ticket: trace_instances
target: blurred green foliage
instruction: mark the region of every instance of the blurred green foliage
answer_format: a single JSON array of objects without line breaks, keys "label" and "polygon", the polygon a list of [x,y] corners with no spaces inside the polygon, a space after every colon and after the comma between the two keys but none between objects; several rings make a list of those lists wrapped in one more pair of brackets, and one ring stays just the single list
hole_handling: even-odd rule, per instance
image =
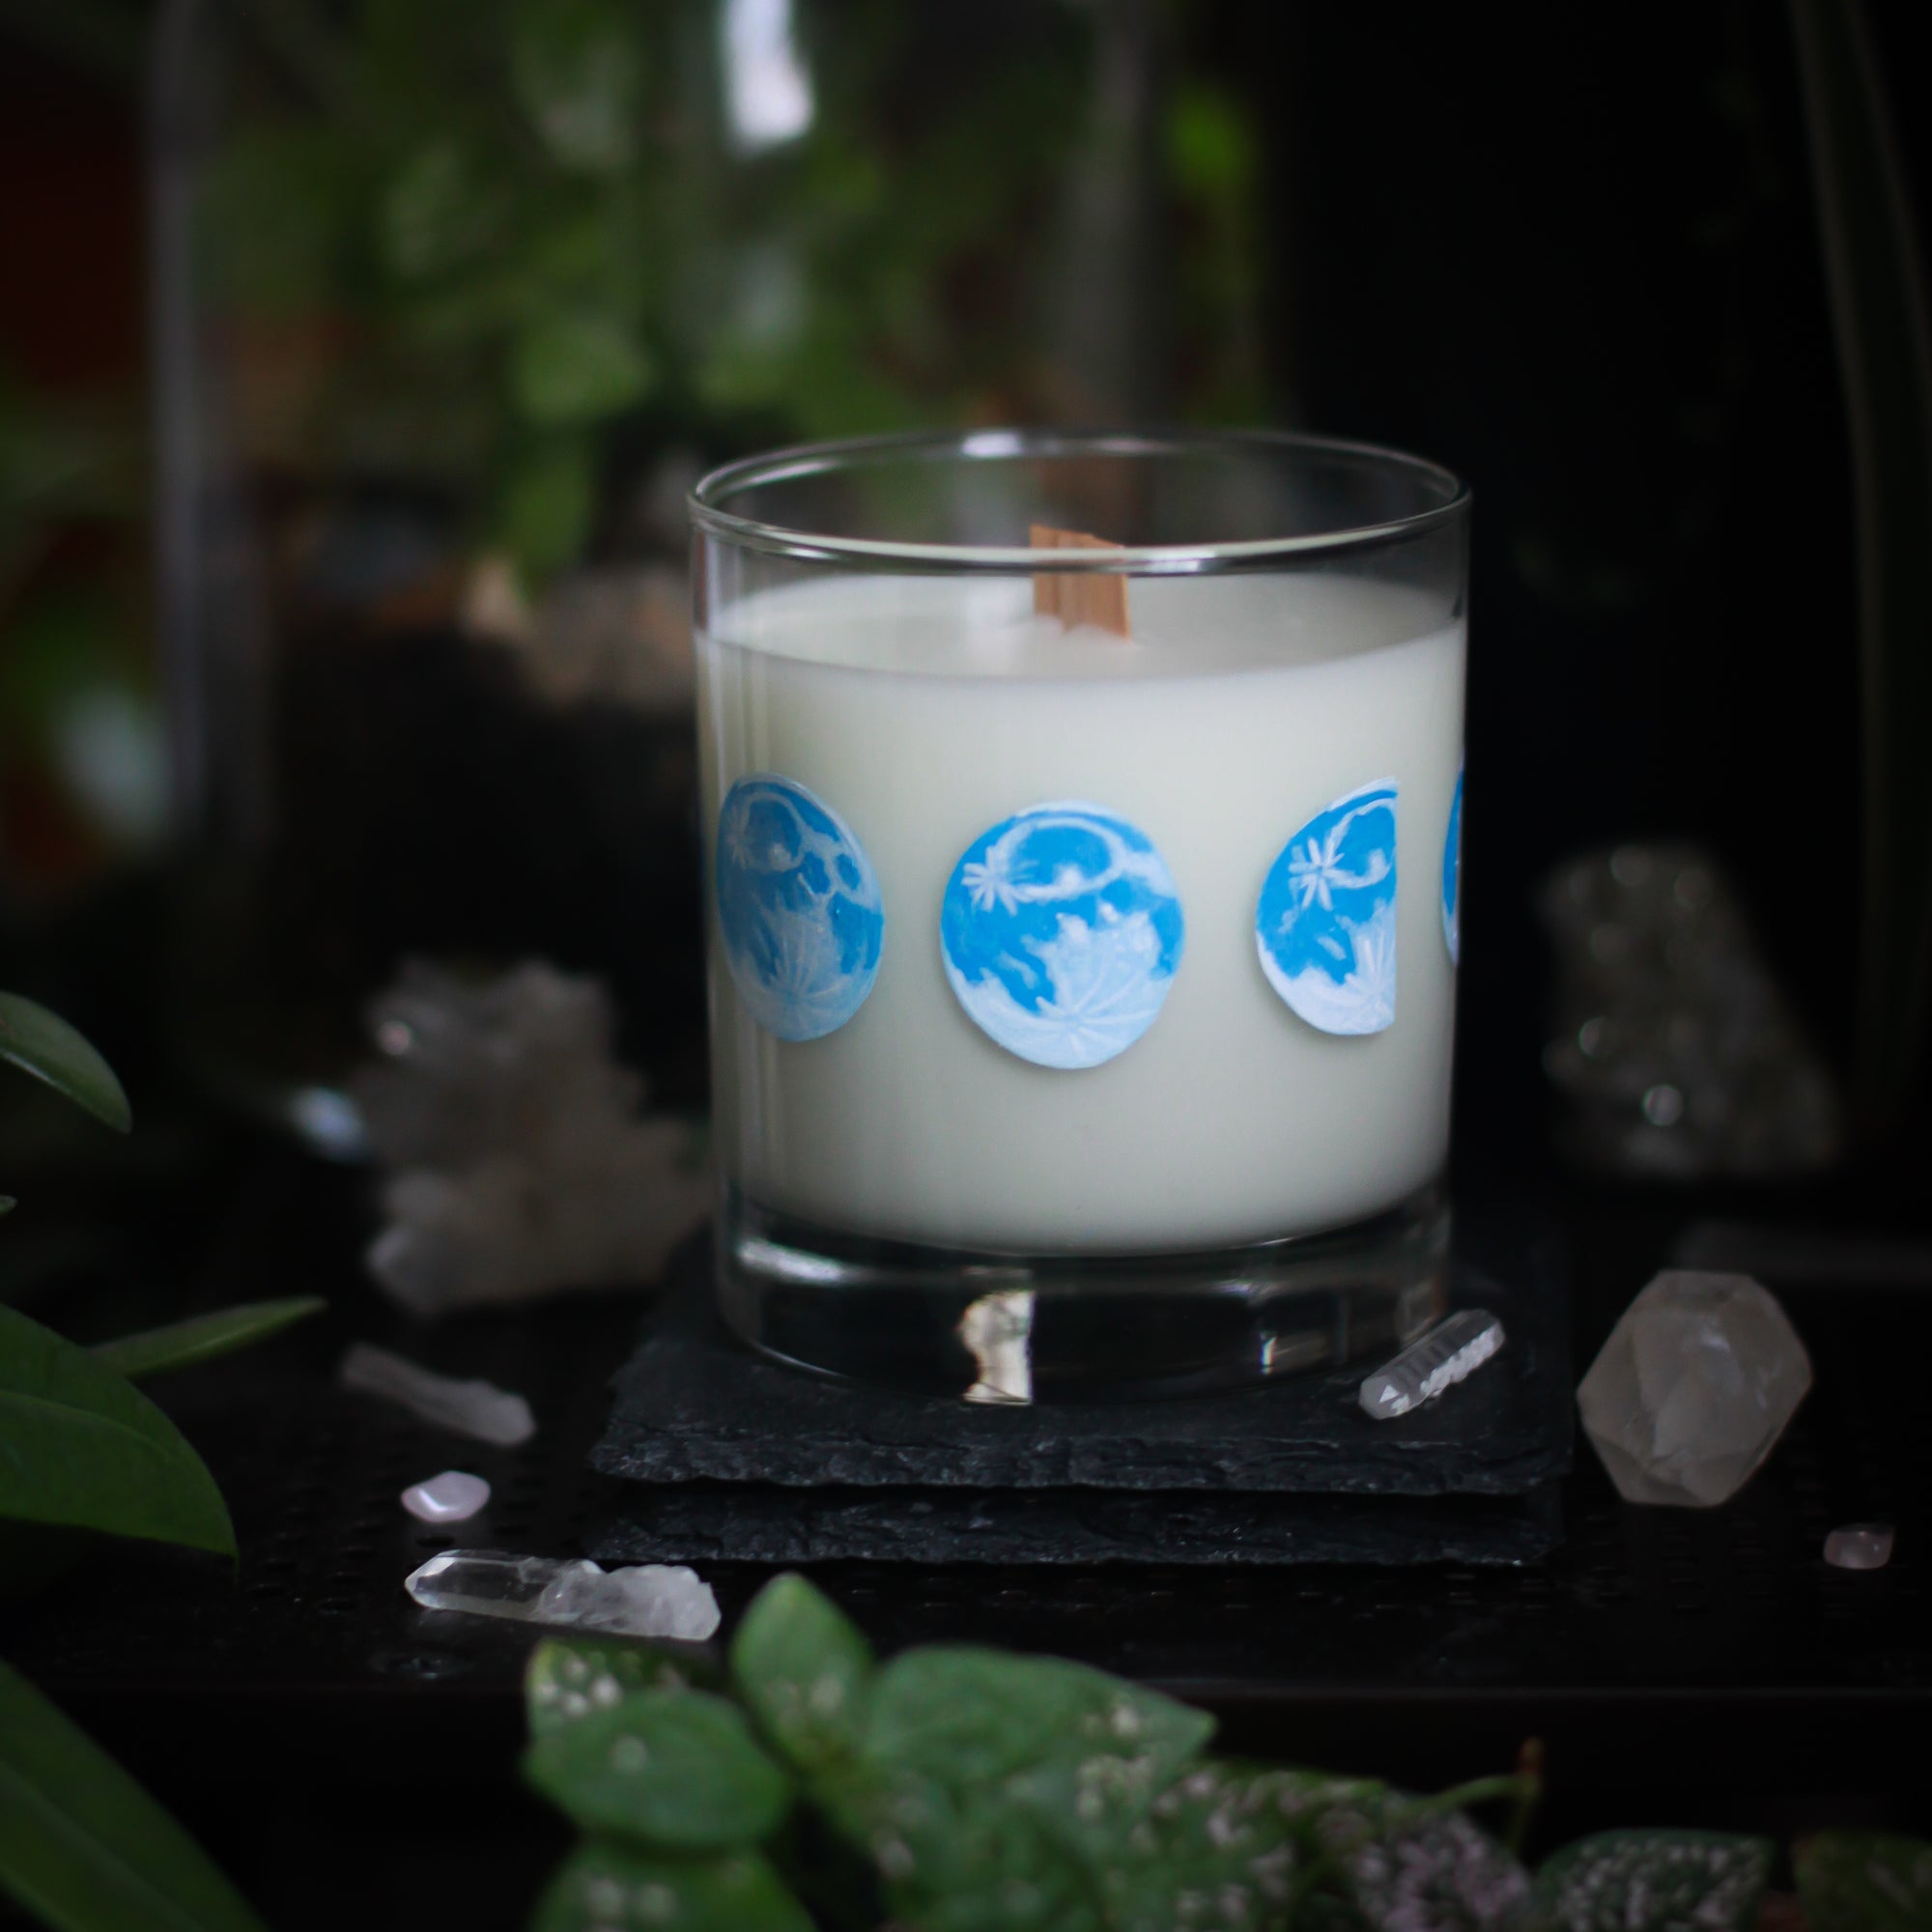
[{"label": "blurred green foliage", "polygon": [[[230,15],[247,44],[238,100],[207,186],[204,266],[218,310],[262,324],[328,321],[332,347],[303,430],[324,471],[442,477],[469,502],[478,536],[539,575],[582,554],[612,502],[613,431],[636,422],[711,452],[752,441],[1055,414],[1081,405],[1078,345],[1056,344],[1042,302],[1066,208],[1059,189],[1081,145],[1105,137],[1104,10],[1045,5],[979,33],[885,0],[801,9],[786,56],[810,101],[794,132],[761,141],[732,116],[726,0],[247,0]],[[1256,141],[1245,110],[1221,91],[1154,74],[1153,194],[1176,272],[1158,298],[1179,303],[1179,412],[1222,416],[1254,412],[1257,400],[1249,320]]]}]

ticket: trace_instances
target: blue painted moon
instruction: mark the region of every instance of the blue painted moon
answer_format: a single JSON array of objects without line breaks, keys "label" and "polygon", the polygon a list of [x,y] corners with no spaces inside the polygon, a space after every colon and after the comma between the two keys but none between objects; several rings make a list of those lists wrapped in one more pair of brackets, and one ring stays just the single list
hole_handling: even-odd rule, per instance
[{"label": "blue painted moon", "polygon": [[996,1042],[1024,1060],[1052,1069],[1096,1066],[1124,1051],[1151,1026],[1167,996],[1185,943],[1182,908],[1168,868],[1145,833],[1103,808],[1075,801],[1033,807],[992,827],[970,845],[952,873],[942,901],[941,935],[946,974],[966,1013]]},{"label": "blue painted moon", "polygon": [[1462,859],[1461,818],[1463,776],[1460,766],[1450,810],[1442,863],[1442,922],[1445,940],[1452,963],[1460,963],[1460,874]]},{"label": "blue painted moon", "polygon": [[732,785],[720,810],[716,856],[716,895],[726,961],[740,999],[757,1024],[783,1040],[806,1041],[826,1036],[851,1020],[873,988],[882,952],[884,918],[880,887],[867,853],[838,814],[801,784],[775,775],[753,775]]},{"label": "blue painted moon", "polygon": [[1393,1024],[1396,1002],[1397,786],[1392,779],[1362,786],[1309,819],[1289,840],[1266,875],[1257,910],[1256,928],[1260,963],[1271,985],[1296,1014],[1322,1033],[1355,1036],[1375,1034]]}]

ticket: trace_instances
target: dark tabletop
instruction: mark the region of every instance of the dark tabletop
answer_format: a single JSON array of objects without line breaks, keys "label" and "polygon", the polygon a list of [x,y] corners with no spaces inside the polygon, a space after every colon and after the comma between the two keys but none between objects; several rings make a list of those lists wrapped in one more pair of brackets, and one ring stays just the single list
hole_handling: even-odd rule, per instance
[{"label": "dark tabletop", "polygon": [[[330,1314],[246,1358],[212,1364],[153,1386],[222,1481],[242,1538],[241,1568],[164,1548],[108,1545],[49,1592],[0,1610],[0,1648],[179,1806],[286,1932],[365,1912],[376,1868],[396,1921],[474,1896],[481,1924],[514,1924],[564,1834],[514,1782],[526,1627],[416,1610],[400,1585],[427,1553],[457,1544],[581,1554],[623,1501],[623,1488],[587,1462],[649,1302],[639,1293],[588,1295],[412,1329],[368,1288],[356,1257],[369,1229],[363,1178],[252,1147],[226,1156],[216,1212],[188,1211],[151,1184],[140,1287],[128,1288],[127,1248],[98,1255],[53,1205],[14,1266],[73,1276],[56,1299],[28,1284],[12,1297],[81,1340],[206,1305],[314,1290],[331,1296]],[[982,1640],[1063,1653],[1160,1685],[1215,1709],[1227,1746],[1430,1785],[1511,1765],[1525,1736],[1546,1741],[1551,1838],[1608,1823],[1737,1823],[1774,1831],[1839,1819],[1930,1826],[1923,1745],[1932,1717],[1932,1623],[1927,1619],[1928,1445],[1914,1379],[1932,1355],[1932,1288],[1816,1279],[1777,1286],[1813,1356],[1818,1383],[1767,1468],[1732,1505],[1711,1513],[1624,1508],[1580,1438],[1557,1552],[1527,1568],[822,1566],[812,1573],[886,1650],[931,1638]],[[1577,1194],[1537,1204],[1567,1246],[1577,1365],[1586,1364],[1619,1308],[1665,1258],[1694,1205],[1680,1198]],[[334,1364],[355,1337],[526,1392],[542,1426],[531,1444],[512,1452],[468,1443],[334,1384]],[[496,1492],[485,1517],[440,1532],[412,1520],[396,1502],[406,1484],[450,1465],[476,1469]],[[1898,1524],[1898,1554],[1881,1574],[1831,1570],[1819,1554],[1830,1528],[1866,1519]],[[768,1572],[723,1561],[706,1567],[729,1623]]]}]

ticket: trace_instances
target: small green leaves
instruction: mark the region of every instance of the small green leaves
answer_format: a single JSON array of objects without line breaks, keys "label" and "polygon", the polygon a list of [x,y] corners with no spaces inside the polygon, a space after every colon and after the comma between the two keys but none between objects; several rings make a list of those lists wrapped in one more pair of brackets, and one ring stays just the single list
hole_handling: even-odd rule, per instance
[{"label": "small green leaves", "polygon": [[812,1932],[811,1920],[767,1861],[754,1852],[741,1852],[704,1859],[644,1854],[622,1845],[593,1840],[579,1847],[558,1870],[538,1905],[531,1932],[660,1932],[668,1925],[680,1932]]},{"label": "small green leaves", "polygon": [[90,1351],[96,1363],[123,1377],[135,1379],[205,1362],[257,1343],[327,1307],[324,1297],[305,1296],[243,1304],[95,1346]]},{"label": "small green leaves", "polygon": [[429,141],[405,159],[384,195],[379,213],[379,239],[383,259],[400,282],[424,282],[443,275],[474,258],[490,240],[496,217],[494,198],[487,192],[469,155],[457,141],[445,138]]},{"label": "small green leaves", "polygon": [[778,1826],[790,1803],[786,1775],[761,1750],[738,1708],[722,1698],[689,1690],[636,1690],[534,1740],[524,1760],[527,1780],[586,1829],[669,1850],[716,1851],[754,1844]]},{"label": "small green leaves", "polygon": [[1552,1932],[1747,1932],[1754,1925],[1771,1868],[1772,1847],[1768,1840],[1691,1831],[1606,1832],[1577,1841],[1552,1856],[1538,1872],[1534,1887],[1538,1907]]},{"label": "small green leaves", "polygon": [[526,1711],[532,1738],[548,1737],[618,1703],[628,1691],[669,1691],[707,1688],[718,1676],[714,1668],[696,1660],[674,1659],[648,1647],[616,1639],[562,1638],[541,1641],[532,1653],[525,1676]]},{"label": "small green leaves", "polygon": [[931,1647],[905,1652],[884,1668],[873,1688],[864,1747],[867,1758],[956,1786],[985,1782],[1048,1760],[1098,1753],[1125,1757],[1151,1751],[1176,1764],[1205,1744],[1214,1728],[1212,1719],[1184,1705],[1086,1666],[1054,1659],[1017,1656],[977,1647]]},{"label": "small green leaves", "polygon": [[0,1307],[0,1516],[97,1529],[107,1533],[174,1542],[233,1556],[236,1545],[226,1506],[204,1463],[158,1408],[90,1354],[14,1310]]},{"label": "small green leaves", "polygon": [[0,1889],[47,1924],[67,1932],[263,1932],[259,1919],[180,1826],[59,1710],[5,1665],[0,1663]]},{"label": "small green leaves", "polygon": [[120,1082],[98,1051],[71,1026],[39,1004],[16,994],[0,993],[0,1058],[42,1080],[119,1133],[131,1127],[131,1110]]},{"label": "small green leaves", "polygon": [[643,73],[635,10],[618,0],[523,0],[513,14],[509,52],[510,79],[515,95],[554,160],[566,167],[591,174],[623,170],[634,156]]},{"label": "small green leaves", "polygon": [[1343,1799],[1313,1814],[1312,1822],[1325,1850],[1321,1893],[1304,1916],[1317,1925],[1368,1932],[1398,1923],[1419,1932],[1528,1932],[1536,1919],[1528,1876],[1513,1856],[1460,1812],[1390,1790]]},{"label": "small green leaves", "polygon": [[497,515],[499,537],[527,578],[539,581],[579,560],[590,532],[595,506],[595,465],[590,443],[579,436],[563,435],[549,438],[526,449],[510,463]]},{"label": "small green leaves", "polygon": [[1118,1932],[1163,1932],[1187,1918],[1186,1899],[1213,1899],[1219,1923],[1236,1932],[1283,1923],[1303,1854],[1306,1810],[1326,1793],[1351,1790],[1310,1774],[1233,1762],[1209,1762],[1195,1768],[1161,1794],[1098,1870]]},{"label": "small green leaves", "polygon": [[1919,1932],[1932,1923],[1932,1844],[1909,1837],[1877,1833],[1841,1831],[1822,1833],[1798,1843],[1794,1855],[1799,1898],[1808,1932]]},{"label": "small green leaves", "polygon": [[865,1638],[841,1612],[803,1577],[790,1573],[777,1578],[763,1590],[745,1614],[731,1644],[730,1664],[738,1690],[769,1737],[797,1768],[810,1772],[851,1755],[858,1746],[874,1662]]},{"label": "small green leaves", "polygon": [[541,314],[518,333],[514,348],[511,372],[514,400],[521,414],[534,426],[550,428],[595,422],[635,405],[648,393],[656,378],[653,363],[635,328],[612,317],[592,312]]}]

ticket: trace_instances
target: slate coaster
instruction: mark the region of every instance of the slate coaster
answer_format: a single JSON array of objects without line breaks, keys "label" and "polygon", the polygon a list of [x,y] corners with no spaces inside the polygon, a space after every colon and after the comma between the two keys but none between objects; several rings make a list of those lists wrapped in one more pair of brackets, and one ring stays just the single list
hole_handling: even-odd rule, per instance
[{"label": "slate coaster", "polygon": [[852,1560],[915,1564],[1040,1564],[1283,1565],[1303,1563],[1521,1565],[1547,1554],[1560,1540],[1558,1487],[1553,1483],[1517,1496],[1334,1496],[1065,1489],[989,1492],[886,1487],[814,1490],[702,1482],[629,1489],[618,1517],[600,1525],[587,1546],[599,1561],[792,1565]]},{"label": "slate coaster", "polygon": [[[965,1405],[892,1395],[802,1373],[754,1356],[727,1335],[712,1311],[708,1248],[693,1248],[631,1362],[618,1374],[613,1412],[591,1460],[601,1472],[654,1488],[700,1481],[773,1490],[882,1488],[1009,1492],[1067,1490],[1414,1497],[1535,1495],[1568,1470],[1571,1447],[1571,1381],[1562,1286],[1547,1257],[1527,1248],[1505,1276],[1459,1261],[1452,1268],[1451,1306],[1490,1308],[1503,1319],[1508,1342],[1500,1356],[1439,1401],[1397,1421],[1371,1422],[1356,1401],[1366,1363],[1333,1374],[1286,1377],[1277,1385],[1236,1395],[1117,1405],[1015,1406]],[[1236,1512],[1209,1535],[1225,1543],[1242,1520]],[[773,1500],[772,1536],[808,1533],[781,1528]]]}]

